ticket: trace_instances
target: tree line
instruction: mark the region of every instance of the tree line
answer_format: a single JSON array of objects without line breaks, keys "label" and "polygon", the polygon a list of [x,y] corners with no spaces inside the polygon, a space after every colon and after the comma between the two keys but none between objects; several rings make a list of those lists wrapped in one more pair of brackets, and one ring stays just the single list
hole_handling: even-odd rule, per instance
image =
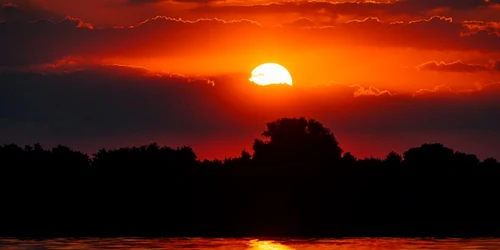
[{"label": "tree line", "polygon": [[190,147],[170,148],[152,144],[143,146],[99,150],[92,157],[64,146],[45,149],[39,144],[22,147],[13,144],[0,146],[0,192],[2,198],[0,208],[0,236],[195,236],[218,237],[264,236],[323,237],[347,236],[499,236],[500,206],[497,200],[500,189],[500,165],[493,157],[480,161],[476,155],[456,151],[441,144],[424,144],[401,153],[390,152],[384,159],[372,158],[358,159],[349,152],[344,152],[333,133],[316,120],[301,118],[283,118],[268,123],[262,139],[255,139],[252,154],[243,150],[240,157],[200,161]]}]

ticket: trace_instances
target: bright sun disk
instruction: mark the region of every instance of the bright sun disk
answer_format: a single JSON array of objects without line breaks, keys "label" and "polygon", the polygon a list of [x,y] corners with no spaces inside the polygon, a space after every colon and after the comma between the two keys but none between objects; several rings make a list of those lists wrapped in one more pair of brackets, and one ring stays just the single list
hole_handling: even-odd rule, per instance
[{"label": "bright sun disk", "polygon": [[254,83],[258,85],[283,84],[287,84],[292,86],[292,78],[290,74],[286,68],[278,64],[274,63],[266,63],[260,65],[253,70],[251,74],[253,74],[249,80]]}]

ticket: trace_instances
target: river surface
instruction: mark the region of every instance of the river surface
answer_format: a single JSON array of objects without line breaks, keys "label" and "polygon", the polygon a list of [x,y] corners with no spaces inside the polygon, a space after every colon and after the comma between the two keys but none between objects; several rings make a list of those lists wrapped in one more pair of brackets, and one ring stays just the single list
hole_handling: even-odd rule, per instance
[{"label": "river surface", "polygon": [[228,239],[186,238],[184,239],[174,238],[78,238],[74,239],[70,238],[62,238],[38,240],[34,239],[0,238],[0,249],[33,249],[37,250],[52,249],[161,249],[192,250],[313,250],[369,250],[399,250],[422,249],[456,250],[483,249],[500,249],[500,239],[483,238],[473,239],[443,239],[421,238],[358,238],[324,239],[319,240],[311,239],[276,239],[272,240],[256,239]]}]

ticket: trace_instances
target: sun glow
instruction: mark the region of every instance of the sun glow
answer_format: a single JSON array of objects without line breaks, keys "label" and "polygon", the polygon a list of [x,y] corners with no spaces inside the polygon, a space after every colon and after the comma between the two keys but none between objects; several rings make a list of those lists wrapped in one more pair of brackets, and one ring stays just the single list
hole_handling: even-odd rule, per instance
[{"label": "sun glow", "polygon": [[253,70],[251,74],[253,74],[249,80],[254,83],[258,85],[283,84],[287,84],[291,86],[292,84],[292,78],[290,74],[286,68],[278,64],[274,63],[267,63],[260,65]]}]

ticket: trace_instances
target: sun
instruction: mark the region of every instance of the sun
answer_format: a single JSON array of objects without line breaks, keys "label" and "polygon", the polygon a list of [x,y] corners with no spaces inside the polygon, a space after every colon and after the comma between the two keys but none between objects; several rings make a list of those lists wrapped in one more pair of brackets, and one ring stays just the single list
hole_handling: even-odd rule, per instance
[{"label": "sun", "polygon": [[290,74],[286,68],[278,64],[274,63],[266,63],[260,65],[253,70],[251,74],[253,74],[249,80],[254,83],[258,85],[283,84],[287,84],[292,86],[292,78]]}]

